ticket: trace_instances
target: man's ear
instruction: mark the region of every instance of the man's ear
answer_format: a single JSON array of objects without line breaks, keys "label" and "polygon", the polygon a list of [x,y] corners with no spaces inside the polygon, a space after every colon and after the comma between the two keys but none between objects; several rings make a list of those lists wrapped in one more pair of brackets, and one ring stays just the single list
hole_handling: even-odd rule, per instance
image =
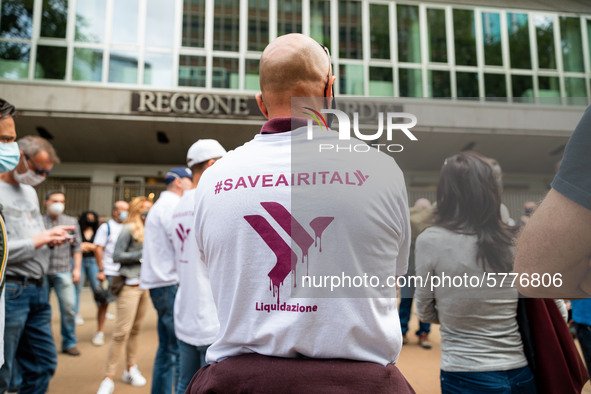
[{"label": "man's ear", "polygon": [[262,93],[258,93],[255,97],[258,105],[261,112],[267,119],[269,118],[269,114],[268,109],[266,106],[266,105],[263,100]]},{"label": "man's ear", "polygon": [[205,167],[205,169],[208,168],[213,165],[216,161],[215,159],[209,159],[206,164]]}]

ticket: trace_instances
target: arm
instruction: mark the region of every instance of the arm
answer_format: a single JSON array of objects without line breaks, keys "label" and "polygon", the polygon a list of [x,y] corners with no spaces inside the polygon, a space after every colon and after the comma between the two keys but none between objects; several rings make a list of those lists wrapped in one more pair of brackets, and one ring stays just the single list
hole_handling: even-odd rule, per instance
[{"label": "arm", "polygon": [[72,273],[73,283],[77,284],[80,280],[82,263],[82,252],[77,252],[73,254],[74,266]]},{"label": "arm", "polygon": [[19,239],[8,239],[8,247],[10,251],[8,262],[14,263],[28,260],[34,257],[36,249],[46,245],[50,245],[52,246],[59,245],[67,241],[69,236],[68,231],[74,230],[74,226],[56,226],[52,228],[44,231],[31,238]]},{"label": "arm", "polygon": [[141,259],[142,255],[142,249],[137,250],[133,251],[129,251],[129,246],[132,242],[132,237],[128,226],[124,226],[118,238],[114,249],[113,256],[113,260],[121,264],[126,264],[137,263]]},{"label": "arm", "polygon": [[589,261],[591,254],[591,210],[585,208],[552,189],[530,219],[519,237],[516,250],[514,271],[522,275],[542,274],[547,273],[551,275],[560,274],[563,282],[561,287],[522,287],[521,280],[516,281],[521,294],[534,297],[555,298],[588,298],[591,294],[591,271],[589,267]]},{"label": "arm", "polygon": [[440,324],[438,317],[437,305],[434,292],[431,288],[429,283],[425,282],[430,271],[430,278],[434,273],[433,267],[436,260],[435,251],[433,247],[425,238],[426,234],[422,234],[417,238],[415,252],[415,263],[417,280],[415,293],[416,311],[420,320],[427,323],[431,323]]},{"label": "arm", "polygon": [[97,275],[97,279],[101,281],[106,279],[106,276],[104,272],[104,267],[102,261],[104,247],[96,245],[94,252],[95,257],[99,271]]},{"label": "arm", "polygon": [[71,248],[74,264],[72,272],[73,283],[77,284],[80,280],[82,263],[82,256],[81,245],[82,241],[81,232],[78,223],[73,218],[74,226],[75,226],[74,233],[74,237],[71,244]]}]

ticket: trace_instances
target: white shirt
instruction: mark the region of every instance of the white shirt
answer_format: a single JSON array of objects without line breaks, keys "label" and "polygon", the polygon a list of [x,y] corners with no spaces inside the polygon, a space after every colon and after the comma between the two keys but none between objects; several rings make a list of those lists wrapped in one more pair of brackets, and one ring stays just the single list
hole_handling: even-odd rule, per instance
[{"label": "white shirt", "polygon": [[141,270],[140,279],[140,288],[145,289],[149,289],[163,287],[178,284],[178,276],[176,270],[174,259],[174,251],[171,238],[169,234],[171,234],[170,228],[172,220],[172,214],[181,197],[173,192],[168,191],[164,191],[150,210],[145,223],[144,238]]},{"label": "white shirt", "polygon": [[120,263],[113,263],[113,253],[116,242],[122,228],[122,224],[110,219],[107,223],[103,223],[97,230],[94,240],[95,245],[103,247],[102,263],[105,275],[112,276],[119,276]]},{"label": "white shirt", "polygon": [[304,286],[303,274],[317,279],[323,276],[358,276],[378,274],[403,275],[407,269],[410,240],[410,228],[407,195],[402,172],[392,158],[373,149],[365,153],[318,153],[318,142],[339,143],[337,133],[326,131],[312,141],[306,140],[306,129],[302,128],[292,132],[258,135],[251,141],[226,155],[204,173],[195,192],[195,233],[199,250],[209,271],[211,285],[220,323],[220,333],[208,350],[206,359],[209,363],[239,354],[252,353],[282,357],[339,358],[374,362],[384,365],[397,361],[402,343],[394,286],[374,289],[365,288],[312,288]]},{"label": "white shirt", "polygon": [[175,297],[174,312],[174,324],[176,337],[183,342],[195,346],[203,346],[210,345],[214,340],[219,330],[219,324],[208,274],[207,268],[201,259],[197,247],[194,232],[194,196],[195,190],[187,190],[183,195],[172,216],[171,236],[173,243],[179,281],[179,287]]}]

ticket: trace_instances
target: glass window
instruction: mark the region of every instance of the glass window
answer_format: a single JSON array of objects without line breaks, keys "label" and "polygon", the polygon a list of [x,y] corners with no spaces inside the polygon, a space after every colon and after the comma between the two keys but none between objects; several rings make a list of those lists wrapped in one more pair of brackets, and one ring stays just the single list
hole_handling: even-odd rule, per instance
[{"label": "glass window", "polygon": [[32,37],[33,13],[33,6],[34,0],[1,0],[0,19],[0,37],[28,39]]},{"label": "glass window", "polygon": [[115,44],[130,45],[138,45],[138,22],[139,0],[118,0],[113,3],[113,20],[111,42]]},{"label": "glass window", "polygon": [[533,80],[532,76],[516,75],[512,75],[511,79],[512,83],[512,90],[513,102],[522,103],[533,103],[534,94],[533,85]]},{"label": "glass window", "polygon": [[455,60],[456,64],[460,65],[477,66],[476,46],[474,12],[470,10],[453,9],[453,16],[454,37],[455,47]]},{"label": "glass window", "polygon": [[486,65],[499,66],[503,65],[502,55],[501,40],[500,14],[496,13],[484,12],[482,14],[482,23],[484,47],[484,56]]},{"label": "glass window", "polygon": [[172,48],[174,40],[174,7],[167,2],[159,0],[147,0],[145,40],[145,45],[148,47]]},{"label": "glass window", "polygon": [[411,69],[399,68],[399,97],[416,97],[421,98],[423,97],[422,88],[422,73],[421,69]]},{"label": "glass window", "polygon": [[138,55],[137,51],[114,51],[112,50],[110,54],[109,69],[109,74],[108,81],[114,83],[118,83],[137,84],[138,80]]},{"label": "glass window", "polygon": [[439,9],[427,9],[427,31],[428,37],[427,41],[429,46],[429,62],[447,62],[446,24],[445,23],[445,10]]},{"label": "glass window", "polygon": [[370,67],[369,72],[369,92],[370,96],[387,97],[391,97],[394,95],[393,72],[392,68],[380,67]]},{"label": "glass window", "polygon": [[310,36],[317,41],[329,48],[331,47],[331,42],[330,37],[331,33],[330,24],[330,0],[310,0]]},{"label": "glass window", "polygon": [[398,60],[401,62],[421,63],[420,32],[420,27],[418,6],[402,5],[397,5]]},{"label": "glass window", "polygon": [[565,85],[566,105],[587,105],[587,101],[586,86],[585,79],[581,78],[565,77]]},{"label": "glass window", "polygon": [[441,98],[447,98],[451,97],[450,80],[450,73],[447,71],[432,70],[428,70],[428,97]]},{"label": "glass window", "polygon": [[251,59],[245,59],[245,90],[253,90],[257,91],[260,90],[259,77],[259,60]]},{"label": "glass window", "polygon": [[510,55],[511,68],[524,69],[531,69],[530,39],[527,14],[515,13],[507,13],[508,38]]},{"label": "glass window", "polygon": [[536,30],[536,35],[538,51],[538,60],[539,68],[546,69],[556,69],[554,35],[553,18],[548,16],[534,15],[534,22]]},{"label": "glass window", "polygon": [[213,46],[214,50],[235,51],[239,51],[239,14],[240,0],[229,0],[221,1],[215,1],[214,20],[214,39]]},{"label": "glass window", "polygon": [[561,42],[563,61],[563,65],[564,71],[583,72],[584,70],[583,52],[580,19],[573,17],[560,17],[559,19],[561,38]]},{"label": "glass window", "polygon": [[591,20],[587,20],[587,36],[588,40],[589,52],[588,50],[590,61],[591,59]]},{"label": "glass window", "polygon": [[492,101],[506,101],[507,94],[506,93],[506,83],[504,74],[484,74],[485,96],[487,100]]},{"label": "glass window", "polygon": [[65,79],[66,65],[67,48],[63,47],[44,46],[40,45],[37,48],[37,53],[35,69],[35,79]]},{"label": "glass window", "polygon": [[40,33],[41,37],[64,38],[66,37],[66,32],[68,9],[68,4],[67,0],[43,0],[42,8],[41,27]]},{"label": "glass window", "polygon": [[0,42],[0,78],[17,79],[24,79],[28,78],[30,50],[30,45],[28,44],[5,42]]},{"label": "glass window", "polygon": [[361,1],[356,1],[347,0],[339,2],[339,52],[340,58],[358,59],[362,59],[362,21],[360,17],[361,13]]},{"label": "glass window", "polygon": [[171,54],[165,53],[146,53],[144,59],[144,84],[159,87],[171,87],[173,83],[173,76],[172,72],[173,66],[173,59]]},{"label": "glass window", "polygon": [[341,65],[339,69],[340,70],[339,74],[340,94],[356,95],[360,96],[364,95],[363,69],[363,65]]},{"label": "glass window", "polygon": [[302,4],[301,0],[283,0],[277,2],[277,35],[279,36],[291,33],[302,33]]},{"label": "glass window", "polygon": [[238,59],[226,58],[213,58],[212,81],[212,87],[217,88],[221,88],[238,89],[239,85],[239,68]]},{"label": "glass window", "polygon": [[463,99],[478,99],[479,95],[478,74],[471,72],[456,72],[456,87],[457,97]]},{"label": "glass window", "polygon": [[269,0],[249,0],[248,15],[248,50],[253,51],[263,51],[269,40]]},{"label": "glass window", "polygon": [[558,77],[554,77],[540,76],[538,79],[538,95],[540,104],[553,105],[561,105],[561,98],[559,79]]},{"label": "glass window", "polygon": [[76,41],[85,42],[104,42],[106,13],[106,2],[103,0],[77,0],[76,5],[76,32],[75,37]]},{"label": "glass window", "polygon": [[82,48],[74,48],[74,54],[72,75],[72,79],[78,81],[87,81],[100,82],[102,79],[102,69],[103,55],[102,50]]},{"label": "glass window", "polygon": [[204,47],[205,15],[205,0],[183,0],[183,15],[182,38],[182,45],[189,47]]},{"label": "glass window", "polygon": [[181,86],[206,87],[206,61],[205,57],[197,56],[191,56],[181,55],[179,58],[179,68],[178,85]]},{"label": "glass window", "polygon": [[390,45],[389,22],[389,6],[387,5],[370,4],[370,33],[371,53],[371,57],[377,59],[390,59]]}]

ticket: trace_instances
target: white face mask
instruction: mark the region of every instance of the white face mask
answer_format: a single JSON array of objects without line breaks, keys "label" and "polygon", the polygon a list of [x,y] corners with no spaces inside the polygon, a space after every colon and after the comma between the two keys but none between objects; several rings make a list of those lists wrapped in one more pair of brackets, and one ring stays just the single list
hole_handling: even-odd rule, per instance
[{"label": "white face mask", "polygon": [[24,161],[27,171],[21,174],[20,175],[16,169],[13,174],[15,179],[18,183],[32,186],[36,186],[45,180],[45,177],[37,174],[28,167],[27,160]]},{"label": "white face mask", "polygon": [[63,203],[59,202],[58,202],[51,204],[48,208],[49,213],[50,213],[53,215],[57,216],[64,212],[65,207]]}]

